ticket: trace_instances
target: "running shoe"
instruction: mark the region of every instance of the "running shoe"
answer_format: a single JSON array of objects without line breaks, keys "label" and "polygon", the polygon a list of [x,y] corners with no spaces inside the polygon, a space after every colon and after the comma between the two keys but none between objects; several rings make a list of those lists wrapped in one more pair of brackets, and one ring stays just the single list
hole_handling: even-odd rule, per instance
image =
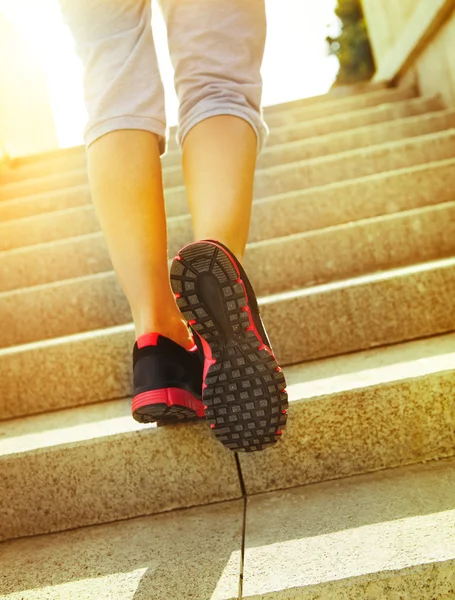
[{"label": "running shoe", "polygon": [[241,264],[227,247],[217,241],[205,240],[186,245],[174,260],[171,269],[171,285],[181,312],[193,329],[204,341],[203,402],[207,419],[216,437],[229,449],[235,451],[257,451],[273,445],[279,440],[287,418],[288,399],[284,374],[277,362],[260,316],[257,300],[250,282]]},{"label": "running shoe", "polygon": [[204,410],[202,400],[202,381],[204,358],[202,342],[198,336],[194,335],[195,345],[189,351],[171,340],[157,333],[151,333],[140,336],[135,343],[133,350],[133,370],[134,390],[132,402],[132,411],[134,419],[141,423],[159,422],[165,424],[196,420],[204,417]]}]

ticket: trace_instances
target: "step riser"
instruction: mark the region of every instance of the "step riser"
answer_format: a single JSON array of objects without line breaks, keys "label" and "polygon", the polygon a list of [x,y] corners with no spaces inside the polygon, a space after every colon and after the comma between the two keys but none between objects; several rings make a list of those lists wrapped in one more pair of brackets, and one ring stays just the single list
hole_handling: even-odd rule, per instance
[{"label": "step riser", "polygon": [[[455,202],[425,208],[410,214],[404,213],[340,227],[327,229],[297,236],[288,236],[264,244],[247,246],[245,261],[252,280],[260,296],[288,289],[302,287],[376,271],[455,255]],[[48,244],[39,249],[31,248],[28,252],[0,254],[0,285],[5,291],[54,282],[104,272],[112,269],[106,246],[100,232],[90,236],[54,245]],[[170,220],[169,235],[170,256],[176,255],[181,247],[192,240],[191,225],[188,218],[185,222]],[[285,269],[282,265],[292,265],[296,255],[303,259],[299,269]],[[358,253],[358,248],[363,246],[371,251]]]},{"label": "step riser", "polygon": [[59,190],[40,195],[17,199],[10,202],[0,202],[0,224],[9,220],[19,219],[36,215],[44,214],[76,207],[86,206],[91,203],[91,198],[88,186],[82,186],[74,188],[69,188],[66,190]]},{"label": "step riser", "polygon": [[314,119],[350,112],[361,109],[386,103],[408,100],[416,96],[415,90],[411,88],[401,88],[397,89],[384,90],[363,95],[359,97],[353,97],[320,104],[315,106],[299,108],[291,111],[285,111],[274,114],[270,114],[266,119],[269,127],[278,127],[287,126]]},{"label": "step riser", "polygon": [[455,414],[452,409],[455,390],[455,371],[451,371],[408,380],[347,391],[340,394],[328,395],[311,401],[291,403],[290,416],[283,441],[283,446],[279,445],[273,453],[257,453],[253,456],[239,455],[247,495],[318,482],[455,455]]},{"label": "step riser", "polygon": [[[262,198],[272,195],[300,189],[307,189],[332,183],[426,163],[432,160],[441,160],[455,157],[455,131],[441,134],[437,134],[409,140],[345,153],[329,157],[300,162],[258,172],[255,185],[255,194],[257,198]],[[170,205],[172,189],[168,201]]]},{"label": "step riser", "polygon": [[[55,242],[55,244],[47,244],[38,248],[34,246],[25,251],[9,253],[0,253],[0,292],[87,275],[103,272],[113,269],[108,255],[107,248],[97,222],[89,228],[89,236]],[[170,257],[175,257],[183,245],[190,243],[193,239],[191,220],[189,216],[184,219],[169,219],[168,224],[168,251]],[[71,227],[71,219],[65,219],[66,223]],[[83,224],[92,225],[87,218]],[[92,220],[96,221],[95,213]]]},{"label": "step riser", "polygon": [[[407,170],[387,173],[363,179],[353,180],[311,190],[296,192],[270,199],[266,202],[256,202],[253,206],[252,222],[249,240],[255,241],[297,233],[390,213],[453,200],[455,185],[455,160],[425,165]],[[0,249],[7,250],[71,237],[99,231],[99,225],[92,206],[88,205],[75,209],[46,214],[26,220],[11,221],[0,225]],[[174,255],[186,239],[190,228],[190,221],[188,217],[181,219],[182,223],[178,227],[176,221],[170,219],[170,255]],[[179,228],[179,237],[172,241],[174,228]],[[1,265],[10,259],[0,256]],[[14,289],[20,285],[13,285],[8,289]]]},{"label": "step riser", "polygon": [[[455,255],[455,202],[421,212],[400,215],[322,231],[311,234],[282,238],[247,248],[246,265],[258,297],[266,295],[369,273]],[[131,316],[127,303],[112,271],[81,280],[71,280],[42,288],[8,293],[0,297],[0,321],[4,326],[0,346],[12,346],[130,322]],[[104,255],[99,258],[107,264],[109,260],[104,247]]]},{"label": "step riser", "polygon": [[[0,464],[0,478],[3,483],[0,504],[0,520],[2,524],[0,540],[63,530],[87,525],[107,522],[241,497],[241,492],[234,457],[218,444],[205,424],[194,426],[167,427],[94,438],[84,443],[46,448],[39,452],[31,452],[4,457]],[[179,449],[169,453],[166,449]]]},{"label": "step riser", "polygon": [[[305,122],[296,127],[289,128],[279,128],[273,131],[268,141],[267,147],[258,160],[258,168],[266,168],[270,166],[307,159],[348,150],[438,131],[454,126],[455,119],[452,115],[446,116],[430,115],[426,118],[421,116],[422,122],[405,123],[385,124],[387,114],[391,119],[399,117],[400,113],[405,117],[414,114],[421,114],[423,105],[430,111],[441,107],[441,101],[435,98],[427,100],[418,99],[406,102],[414,104],[399,103],[385,106],[386,111],[379,107],[371,114],[364,115],[355,112],[351,115],[343,115],[343,119],[337,118],[323,119],[321,123]],[[11,189],[0,191],[0,198],[4,199],[39,194],[66,188],[89,184],[85,164],[56,176],[56,172],[49,178],[44,177],[33,181],[17,183],[15,192]],[[174,187],[184,185],[183,175],[180,165],[180,155],[178,161],[163,159],[163,179],[165,187]],[[385,126],[368,131],[347,133],[347,129],[378,124]],[[305,137],[313,136],[330,135],[327,140],[315,140],[305,143]],[[273,149],[274,147],[298,141],[297,147]],[[338,131],[346,134],[344,136],[332,135]]]},{"label": "step riser", "polygon": [[310,138],[343,132],[354,129],[397,120],[424,114],[443,109],[445,108],[440,98],[434,97],[430,98],[417,98],[410,100],[367,108],[362,110],[315,120],[310,122],[304,122],[288,127],[275,128],[270,131],[268,146],[276,144],[282,144]]},{"label": "step riser", "polygon": [[[264,320],[269,326],[275,352],[284,364],[291,364],[400,342],[443,333],[455,330],[455,298],[453,294],[455,283],[455,267],[424,271],[405,277],[399,277],[368,284],[302,296],[297,299],[264,304],[262,310]],[[295,332],[292,336],[279,332]]]},{"label": "step riser", "polygon": [[[446,132],[425,136],[321,158],[289,164],[271,169],[257,171],[255,181],[255,200],[262,199],[278,194],[321,186],[334,182],[357,178],[373,174],[412,166],[432,161],[455,157],[455,130]],[[62,194],[55,192],[51,194],[0,205],[0,221],[87,204],[90,200],[88,188],[81,187],[75,190],[69,190]],[[188,210],[184,187],[170,188],[165,193],[167,213],[168,217],[186,214]]]},{"label": "step riser", "polygon": [[[277,299],[263,304],[261,311],[277,357],[285,365],[443,333],[455,330],[455,266],[450,264],[404,275],[331,288],[327,290]],[[70,339],[61,344],[3,353],[0,363],[0,379],[3,383],[3,404],[0,408],[0,418],[4,418],[103,400],[128,396],[131,392],[130,371],[130,352],[134,337],[132,332],[98,332],[96,337]],[[117,287],[112,278],[112,294],[96,296],[93,292],[89,300],[91,307],[93,297],[103,309],[98,311],[100,320],[113,313],[123,316],[126,322],[128,310],[126,303],[118,293],[115,297]],[[80,285],[72,301],[82,311],[88,312],[87,297],[79,292],[85,288]],[[50,371],[59,373],[59,383],[50,380]],[[43,327],[51,329],[57,326],[50,323]],[[59,324],[59,316],[55,315],[53,320]],[[67,390],[66,381],[71,381],[71,387]],[[25,381],[22,374],[27,372],[28,376]],[[80,313],[74,319],[81,320]]]},{"label": "step riser", "polygon": [[267,117],[271,114],[292,110],[298,108],[305,108],[327,102],[339,101],[344,98],[352,97],[366,94],[374,92],[395,89],[386,82],[373,82],[369,82],[351,85],[339,86],[333,88],[325,94],[272,105],[264,108],[264,113]]},{"label": "step riser", "polygon": [[[171,427],[114,435],[47,449],[41,452],[31,451],[4,457],[0,465],[0,476],[6,484],[0,503],[0,516],[4,525],[0,539],[32,535],[159,512],[170,509],[241,497],[233,456],[216,443],[206,425]],[[451,456],[455,454],[454,426],[455,420],[451,405],[455,387],[455,371],[397,382],[388,386],[375,386],[311,400],[298,400],[291,403],[284,445],[279,444],[273,451],[239,456],[247,494],[280,489]],[[124,461],[125,456],[155,456],[154,461]],[[163,448],[177,448],[178,454],[163,455]],[[40,512],[35,511],[37,488],[40,492]],[[170,486],[168,481],[179,482]]]},{"label": "step riser", "polygon": [[[453,110],[394,122],[390,123],[385,123],[338,134],[330,135],[309,141],[289,143],[282,147],[273,148],[270,152],[264,154],[260,163],[260,168],[267,168],[298,161],[336,154],[361,148],[367,148],[373,146],[438,132],[455,127],[455,110]],[[177,181],[175,174],[173,179]]]}]

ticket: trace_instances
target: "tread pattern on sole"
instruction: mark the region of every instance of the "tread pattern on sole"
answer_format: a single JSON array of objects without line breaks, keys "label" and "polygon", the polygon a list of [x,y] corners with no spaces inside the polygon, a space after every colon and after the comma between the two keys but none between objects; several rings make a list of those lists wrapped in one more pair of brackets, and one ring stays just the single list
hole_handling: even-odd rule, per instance
[{"label": "tread pattern on sole", "polygon": [[210,346],[215,363],[210,366],[204,382],[203,398],[206,416],[217,438],[228,448],[234,451],[257,451],[273,445],[278,441],[287,418],[288,399],[284,375],[271,351],[250,326],[249,308],[244,285],[228,255],[218,246],[209,242],[199,242],[185,247],[173,262],[171,273],[171,283],[181,312],[196,332],[204,338]]}]

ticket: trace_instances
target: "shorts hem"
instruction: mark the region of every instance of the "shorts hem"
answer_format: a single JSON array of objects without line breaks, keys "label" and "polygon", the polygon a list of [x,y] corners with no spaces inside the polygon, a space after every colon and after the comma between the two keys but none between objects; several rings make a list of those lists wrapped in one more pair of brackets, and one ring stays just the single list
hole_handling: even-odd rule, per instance
[{"label": "shorts hem", "polygon": [[256,134],[257,140],[257,154],[259,155],[264,147],[269,134],[268,126],[258,114],[259,119],[254,119],[244,110],[240,108],[226,107],[219,106],[210,110],[206,110],[199,112],[179,126],[177,134],[177,140],[181,147],[186,136],[193,127],[203,120],[216,116],[225,115],[235,116],[241,118],[250,124]]},{"label": "shorts hem", "polygon": [[160,155],[164,154],[166,150],[166,124],[158,120],[150,117],[120,116],[110,118],[88,128],[85,133],[85,143],[87,148],[94,142],[101,137],[111,132],[121,130],[138,130],[147,131],[156,134],[159,139]]}]

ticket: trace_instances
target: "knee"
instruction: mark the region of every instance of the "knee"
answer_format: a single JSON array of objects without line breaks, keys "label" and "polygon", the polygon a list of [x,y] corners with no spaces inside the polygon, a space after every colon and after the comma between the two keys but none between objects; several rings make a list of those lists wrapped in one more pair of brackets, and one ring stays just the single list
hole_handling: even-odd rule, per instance
[{"label": "knee", "polygon": [[186,80],[186,89],[180,93],[179,125],[177,135],[178,141],[181,145],[191,128],[204,119],[220,115],[232,115],[243,119],[249,123],[257,135],[257,149],[259,154],[268,138],[268,129],[263,117],[261,106],[262,84],[261,78],[255,80],[243,81],[239,78],[221,79],[202,74]]}]

